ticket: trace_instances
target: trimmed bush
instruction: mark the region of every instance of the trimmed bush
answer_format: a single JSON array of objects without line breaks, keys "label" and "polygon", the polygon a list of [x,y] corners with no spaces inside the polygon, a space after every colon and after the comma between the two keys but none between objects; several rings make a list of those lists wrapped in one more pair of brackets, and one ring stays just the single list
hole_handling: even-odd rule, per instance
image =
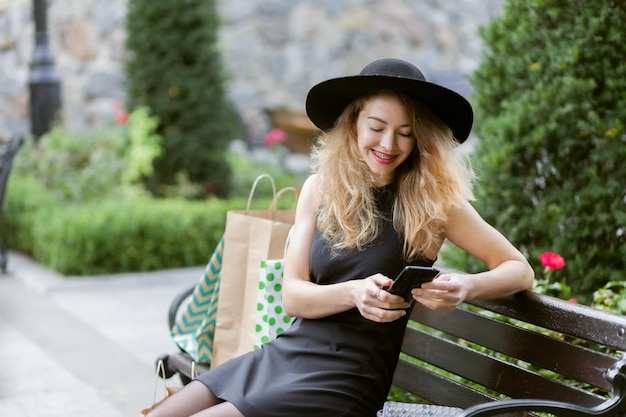
[{"label": "trimmed bush", "polygon": [[102,201],[98,203],[71,203],[61,204],[36,180],[31,177],[15,177],[10,180],[1,227],[6,228],[6,242],[9,247],[31,255],[43,265],[65,275],[87,275],[156,270],[205,264],[223,233],[227,210],[245,208],[245,199],[220,200],[215,198],[204,201],[190,201],[182,199],[137,199],[125,201]]},{"label": "trimmed bush", "polygon": [[[226,214],[228,210],[245,210],[248,198],[233,198],[226,200],[215,198],[202,201],[193,201],[182,199],[135,198],[126,200],[112,199],[95,202],[60,202],[51,191],[45,189],[42,182],[30,176],[12,175],[5,199],[5,210],[0,221],[8,247],[32,255],[39,263],[64,275],[74,276],[144,271],[203,265],[207,262],[225,229]],[[267,209],[272,200],[266,195],[257,195],[253,200],[251,209]],[[290,193],[279,200],[278,209],[286,209],[293,207],[294,195]]]},{"label": "trimmed bush", "polygon": [[205,264],[223,233],[225,222],[226,204],[219,200],[203,202],[192,202],[180,200],[147,200],[127,203],[107,203],[96,206],[86,205],[76,205],[60,208],[50,213],[50,220],[34,229],[33,256],[49,267],[65,275],[88,275],[119,272],[156,270]]},{"label": "trimmed bush", "polygon": [[[625,279],[626,260],[626,139],[624,115],[626,111],[626,3],[616,0],[599,2],[578,0],[507,1],[501,17],[495,19],[480,32],[486,46],[485,55],[472,79],[475,89],[476,131],[481,140],[475,154],[481,179],[477,194],[480,213],[526,253],[540,276],[542,268],[536,256],[545,251],[557,252],[566,259],[566,267],[556,272],[555,278],[566,280],[577,294],[588,295],[609,281]],[[471,264],[456,265],[469,270]]]},{"label": "trimmed bush", "polygon": [[3,231],[3,237],[8,247],[30,253],[34,243],[33,231],[37,225],[45,223],[47,210],[59,204],[52,194],[48,192],[40,182],[31,177],[23,178],[18,176],[14,171],[8,181],[8,187],[6,191],[2,216],[0,216],[0,227]]},{"label": "trimmed bush", "polygon": [[128,36],[126,45],[129,53],[126,66],[127,78],[127,95],[129,108],[141,105],[149,107],[160,120],[158,132],[163,138],[164,154],[154,161],[155,171],[150,181],[152,191],[161,194],[162,188],[176,182],[178,176],[182,174],[192,182],[211,188],[219,196],[227,196],[231,172],[224,155],[231,140],[241,136],[233,104],[228,99],[225,88],[226,79],[217,44],[217,38],[220,22],[214,0],[184,0],[173,2],[166,0],[129,0],[126,22]]}]

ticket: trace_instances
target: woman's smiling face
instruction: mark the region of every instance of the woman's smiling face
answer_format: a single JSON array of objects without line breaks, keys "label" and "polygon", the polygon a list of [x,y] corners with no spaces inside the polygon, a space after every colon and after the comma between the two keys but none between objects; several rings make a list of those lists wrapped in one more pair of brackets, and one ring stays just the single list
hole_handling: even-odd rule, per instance
[{"label": "woman's smiling face", "polygon": [[381,185],[389,183],[393,180],[395,171],[409,156],[416,145],[416,141],[412,126],[407,113],[401,101],[393,95],[383,93],[371,97],[366,102],[358,117],[356,124],[358,150],[367,164],[373,172],[381,177]]}]

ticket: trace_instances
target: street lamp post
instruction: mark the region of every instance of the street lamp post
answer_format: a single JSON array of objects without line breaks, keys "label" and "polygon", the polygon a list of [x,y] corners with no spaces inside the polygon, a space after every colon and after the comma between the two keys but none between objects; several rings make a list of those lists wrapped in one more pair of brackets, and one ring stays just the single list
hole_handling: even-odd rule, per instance
[{"label": "street lamp post", "polygon": [[47,27],[47,0],[34,0],[35,38],[35,44],[33,58],[30,67],[29,83],[30,87],[30,103],[31,131],[36,140],[50,129],[52,123],[60,114],[61,106],[61,91],[60,78],[55,69],[53,56],[49,47]]}]

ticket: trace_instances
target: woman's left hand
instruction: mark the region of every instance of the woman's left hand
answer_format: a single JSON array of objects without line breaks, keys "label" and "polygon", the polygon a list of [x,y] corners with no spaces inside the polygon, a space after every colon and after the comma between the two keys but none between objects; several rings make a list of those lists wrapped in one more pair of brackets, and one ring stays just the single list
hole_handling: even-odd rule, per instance
[{"label": "woman's left hand", "polygon": [[467,279],[467,275],[459,274],[441,274],[432,281],[422,284],[422,288],[416,288],[412,290],[412,295],[415,300],[425,306],[433,310],[450,311],[466,299],[469,291],[470,280]]}]

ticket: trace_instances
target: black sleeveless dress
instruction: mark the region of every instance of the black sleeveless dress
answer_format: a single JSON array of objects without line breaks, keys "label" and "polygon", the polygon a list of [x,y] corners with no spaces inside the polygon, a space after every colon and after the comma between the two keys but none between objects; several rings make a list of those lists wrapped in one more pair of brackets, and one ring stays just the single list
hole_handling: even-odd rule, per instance
[{"label": "black sleeveless dress", "polygon": [[[375,417],[386,399],[400,352],[408,315],[392,323],[377,323],[363,318],[357,308],[320,319],[296,318],[290,328],[278,336],[274,341],[264,344],[261,349],[233,359],[199,376],[199,380],[209,387],[216,396],[232,403],[247,417],[271,416],[276,417]],[[319,285],[329,285],[355,279],[362,279],[378,273],[394,278],[406,264],[402,254],[402,241],[392,226],[391,216],[394,194],[390,186],[377,189],[379,210],[385,218],[382,231],[375,241],[363,251],[346,251],[332,256],[324,239],[316,231],[310,256],[311,280]],[[429,260],[421,265],[432,265]]]}]

